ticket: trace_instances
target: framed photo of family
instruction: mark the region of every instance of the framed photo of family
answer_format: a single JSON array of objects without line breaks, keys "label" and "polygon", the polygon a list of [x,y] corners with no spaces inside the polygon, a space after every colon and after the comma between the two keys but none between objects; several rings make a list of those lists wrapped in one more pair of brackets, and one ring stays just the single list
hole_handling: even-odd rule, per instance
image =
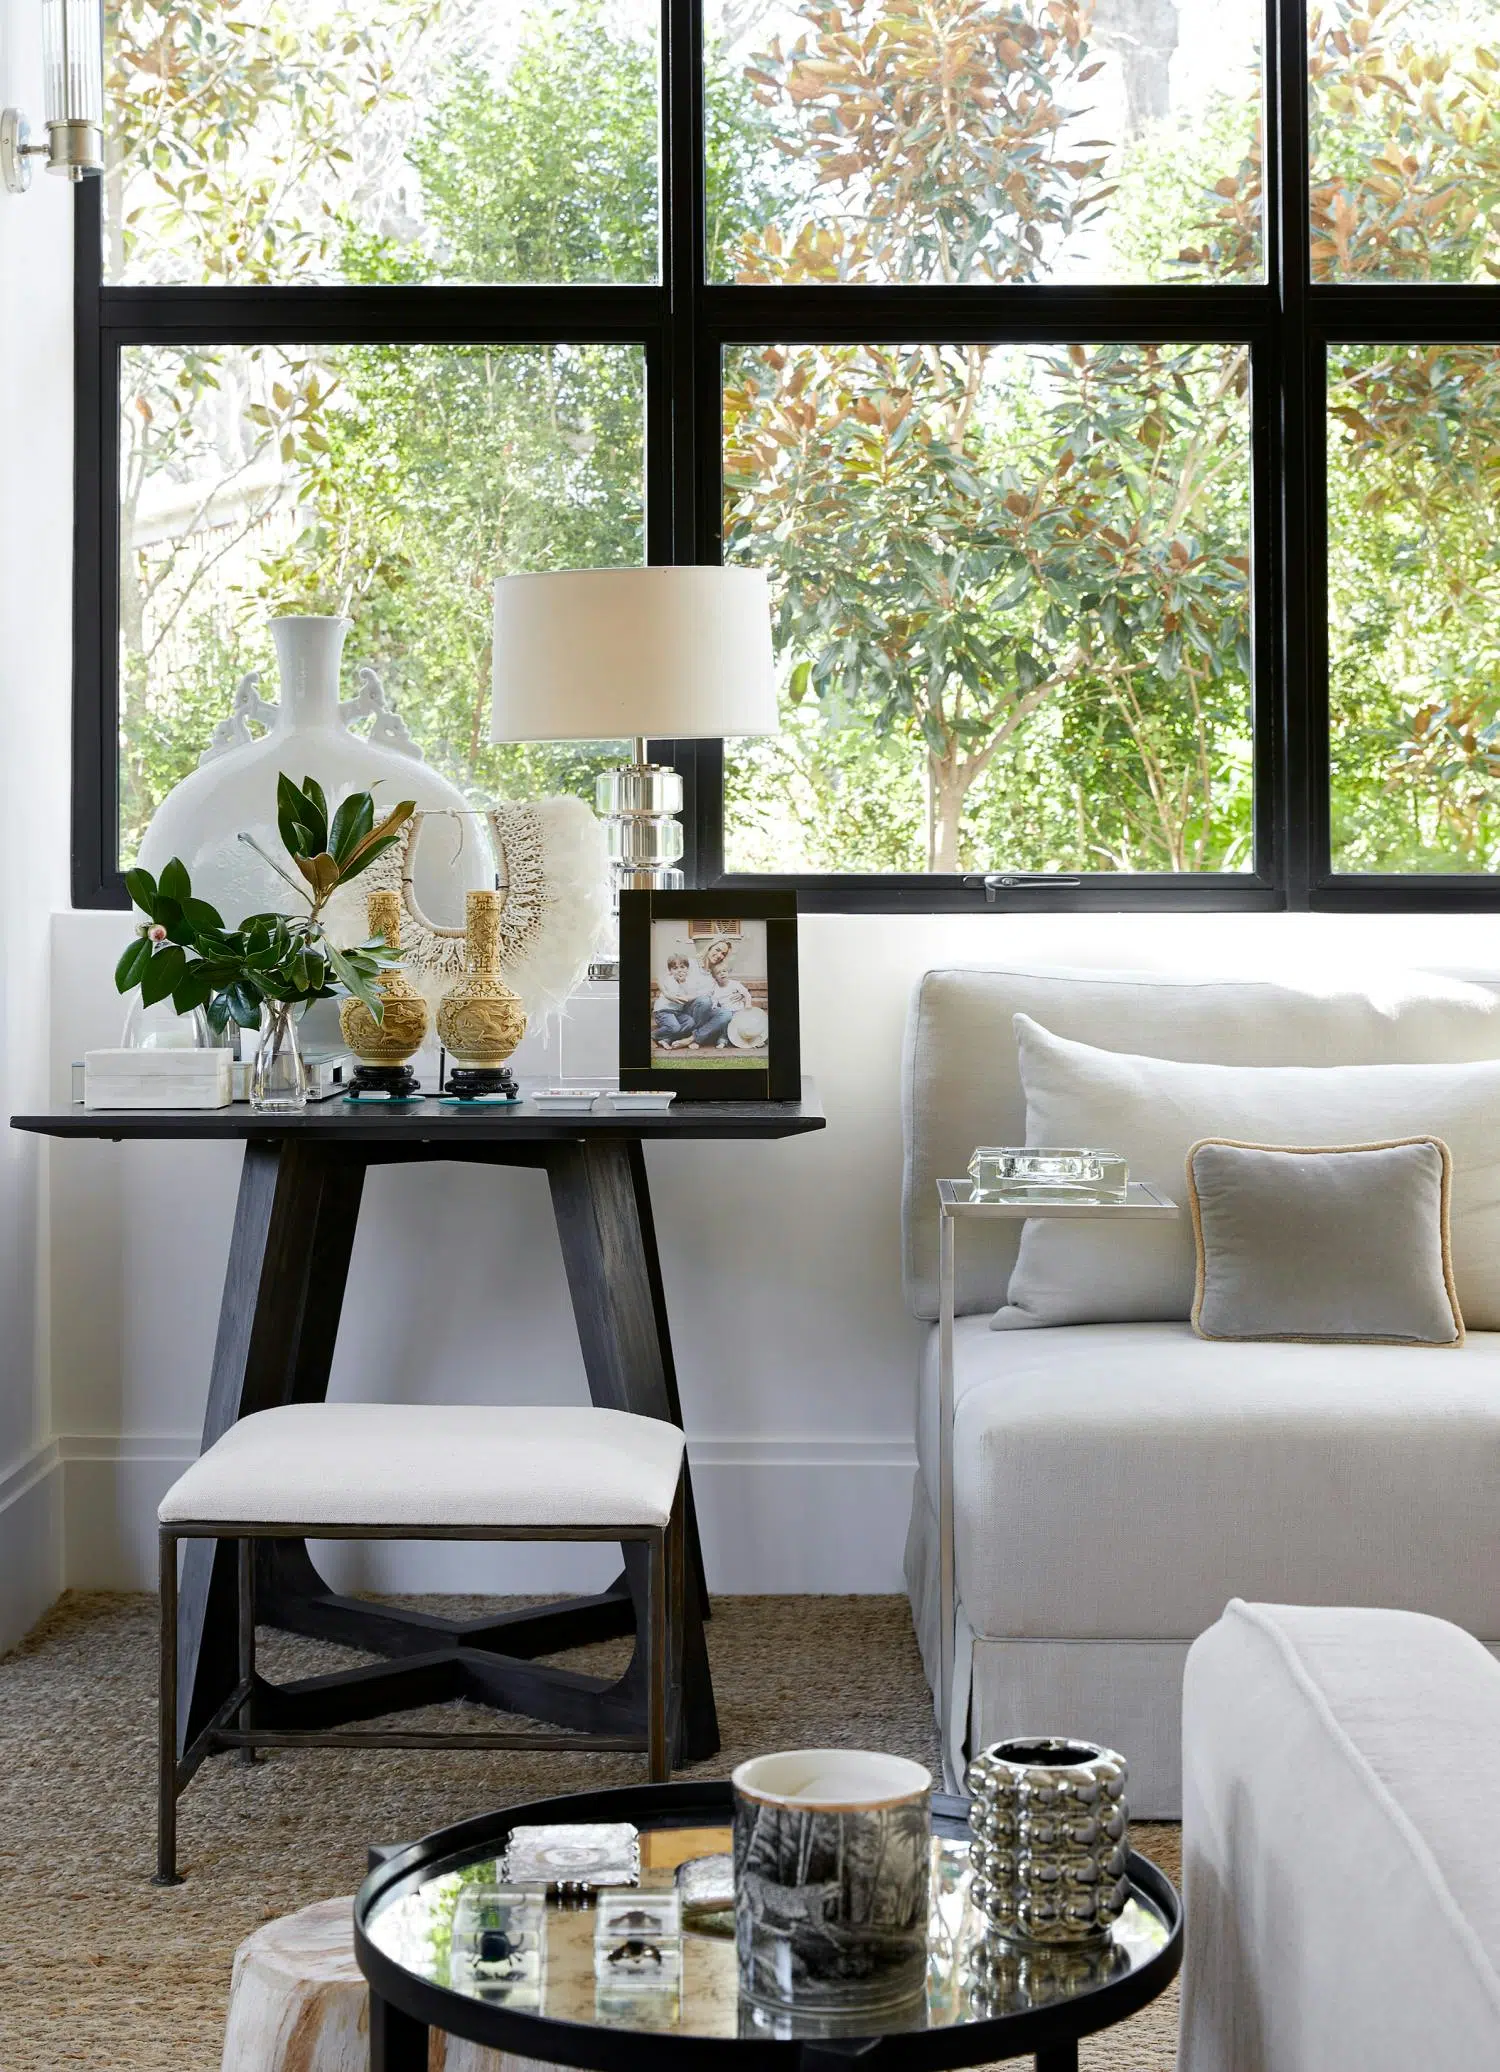
[{"label": "framed photo of family", "polygon": [[621,891],[620,900],[620,1084],[623,1091],[671,1090],[688,1100],[796,1100],[801,1096],[795,893],[711,890],[702,892]]}]

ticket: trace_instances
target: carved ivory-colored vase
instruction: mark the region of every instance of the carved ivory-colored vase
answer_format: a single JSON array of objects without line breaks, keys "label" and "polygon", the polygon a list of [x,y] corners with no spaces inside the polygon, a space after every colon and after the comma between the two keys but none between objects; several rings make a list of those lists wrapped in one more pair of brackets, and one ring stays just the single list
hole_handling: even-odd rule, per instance
[{"label": "carved ivory-colored vase", "polygon": [[436,1030],[452,1061],[463,1069],[494,1070],[504,1065],[525,1035],[526,1015],[519,997],[499,978],[500,922],[503,895],[493,890],[469,890],[466,899],[466,975],[444,995],[436,1017]]},{"label": "carved ivory-colored vase", "polygon": [[[403,1065],[420,1049],[428,1031],[429,1013],[425,1000],[398,967],[390,967],[375,982],[383,1004],[383,1021],[377,1022],[364,1002],[351,996],[341,1004],[339,1020],[344,1043],[360,1062],[381,1068]],[[393,890],[370,891],[366,904],[369,935],[382,936],[392,951],[400,951],[401,895]]]}]

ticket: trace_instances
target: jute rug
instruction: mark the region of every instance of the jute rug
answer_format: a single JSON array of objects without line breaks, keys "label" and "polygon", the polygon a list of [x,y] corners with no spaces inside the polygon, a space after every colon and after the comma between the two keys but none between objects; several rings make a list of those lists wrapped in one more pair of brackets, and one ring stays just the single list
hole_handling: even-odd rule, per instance
[{"label": "jute rug", "polygon": [[[218,2072],[231,1959],[236,1944],[259,1923],[312,1901],[355,1891],[370,1840],[402,1840],[487,1808],[574,1789],[642,1780],[639,1757],[554,1754],[282,1751],[249,1768],[225,1756],[202,1770],[182,1801],[180,1851],[188,1882],[173,1891],[152,1888],[155,1605],[147,1596],[69,1595],[0,1667],[0,2067],[5,2072]],[[708,1632],[724,1749],[700,1774],[721,1775],[752,1752],[794,1745],[870,1745],[937,1764],[932,1713],[902,1598],[721,1598]],[[1083,2047],[1085,2072],[1169,2072],[1175,2061],[1175,1995]],[[349,1664],[349,1655],[265,1634],[262,1661],[271,1675]],[[1141,1827],[1137,1840],[1175,1879],[1178,1856],[1175,1828]],[[574,1665],[600,1671],[619,1657],[616,1648],[574,1653]]]}]

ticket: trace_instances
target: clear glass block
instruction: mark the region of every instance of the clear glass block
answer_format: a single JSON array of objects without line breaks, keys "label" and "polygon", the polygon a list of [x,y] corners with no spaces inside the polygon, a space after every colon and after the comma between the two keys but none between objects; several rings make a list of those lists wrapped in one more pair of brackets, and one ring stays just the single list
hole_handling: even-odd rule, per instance
[{"label": "clear glass block", "polygon": [[520,1887],[475,1885],[461,1890],[454,1910],[449,1964],[450,1982],[459,1990],[492,1993],[539,1988],[546,1950],[546,1919],[544,1894]]},{"label": "clear glass block", "polygon": [[595,1977],[612,1985],[639,1985],[650,1989],[677,1982],[681,1972],[681,1906],[677,1890],[645,1891],[638,1889],[603,1891],[598,1895],[594,1944]]},{"label": "clear glass block", "polygon": [[968,1170],[977,1199],[1100,1202],[1122,1201],[1127,1197],[1128,1163],[1118,1154],[1081,1147],[978,1147],[972,1155]]}]

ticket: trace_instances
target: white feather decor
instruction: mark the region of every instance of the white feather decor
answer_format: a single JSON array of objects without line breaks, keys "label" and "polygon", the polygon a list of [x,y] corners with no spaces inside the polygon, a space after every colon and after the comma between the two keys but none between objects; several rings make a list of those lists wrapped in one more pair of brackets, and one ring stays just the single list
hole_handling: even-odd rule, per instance
[{"label": "white feather decor", "polygon": [[[589,961],[602,940],[611,910],[609,867],[603,827],[585,802],[575,797],[554,796],[531,802],[502,804],[483,815],[494,846],[499,884],[506,896],[501,916],[501,974],[520,997],[533,1027],[561,1011],[586,974]],[[404,899],[403,966],[412,981],[434,1006],[465,969],[464,930],[436,925],[418,906],[413,887],[413,862],[425,820],[449,816],[414,814],[399,842],[372,865],[354,890],[397,889]]]}]

